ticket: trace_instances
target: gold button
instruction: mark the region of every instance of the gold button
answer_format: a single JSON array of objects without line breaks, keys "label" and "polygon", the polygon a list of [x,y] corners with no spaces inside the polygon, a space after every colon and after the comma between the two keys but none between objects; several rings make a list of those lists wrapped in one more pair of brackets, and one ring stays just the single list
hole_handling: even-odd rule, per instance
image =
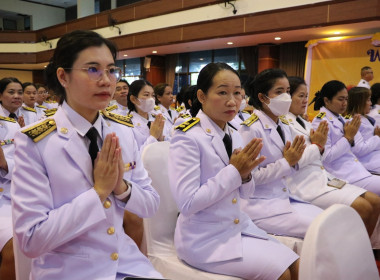
[{"label": "gold button", "polygon": [[323,170],[324,170],[324,167],[322,166],[319,167]]},{"label": "gold button", "polygon": [[286,192],[287,190],[288,189],[284,187],[282,190],[284,191],[282,192]]},{"label": "gold button", "polygon": [[235,198],[233,198],[232,203],[235,204],[237,203],[237,199]]},{"label": "gold button", "polygon": [[239,219],[236,218],[234,221],[235,224],[238,224],[240,222]]},{"label": "gold button", "polygon": [[206,131],[207,133],[211,133],[211,129],[207,128]]},{"label": "gold button", "polygon": [[60,129],[61,133],[66,134],[68,133],[68,129],[63,127]]},{"label": "gold button", "polygon": [[108,198],[103,204],[104,208],[108,209],[109,208],[110,208],[112,203],[111,202]]},{"label": "gold button", "polygon": [[110,227],[107,229],[107,233],[110,235],[114,234],[115,230],[115,228],[114,227]]},{"label": "gold button", "polygon": [[3,192],[4,190],[4,188],[0,187],[0,192]]},{"label": "gold button", "polygon": [[355,162],[358,162],[358,160],[359,159],[355,158]]},{"label": "gold button", "polygon": [[111,255],[111,259],[115,261],[118,260],[118,253],[112,253]]},{"label": "gold button", "polygon": [[55,125],[55,121],[54,120],[50,120],[49,123],[51,125]]}]

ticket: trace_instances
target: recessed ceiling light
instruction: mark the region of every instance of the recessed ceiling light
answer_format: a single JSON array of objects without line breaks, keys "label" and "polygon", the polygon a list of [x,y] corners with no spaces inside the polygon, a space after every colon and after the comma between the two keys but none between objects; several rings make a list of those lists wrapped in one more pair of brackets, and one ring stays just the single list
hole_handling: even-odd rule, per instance
[{"label": "recessed ceiling light", "polygon": [[152,53],[156,54],[158,52],[156,51],[152,51]]},{"label": "recessed ceiling light", "polygon": [[123,56],[127,57],[129,55],[125,54]]},{"label": "recessed ceiling light", "polygon": [[281,40],[283,38],[279,37],[276,37],[273,39],[277,40]]},{"label": "recessed ceiling light", "polygon": [[203,58],[198,59],[201,61],[202,61],[205,59]]},{"label": "recessed ceiling light", "polygon": [[233,45],[233,42],[227,42],[228,45]]},{"label": "recessed ceiling light", "polygon": [[339,31],[337,31],[332,34],[338,35],[342,33]]}]

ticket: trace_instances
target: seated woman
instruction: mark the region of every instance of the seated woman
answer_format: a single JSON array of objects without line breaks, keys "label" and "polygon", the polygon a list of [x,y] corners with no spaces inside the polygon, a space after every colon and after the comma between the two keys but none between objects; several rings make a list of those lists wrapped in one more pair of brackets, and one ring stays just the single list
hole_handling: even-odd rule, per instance
[{"label": "seated woman", "polygon": [[371,86],[371,100],[372,106],[370,111],[367,115],[375,119],[375,126],[379,126],[380,128],[380,83],[376,83]]},{"label": "seated woman", "polygon": [[153,87],[147,80],[136,80],[130,85],[127,104],[128,104],[129,113],[134,126],[134,135],[140,150],[142,151],[146,145],[159,141],[163,141],[168,133],[165,129],[165,120],[162,114],[152,114],[155,104]]},{"label": "seated woman", "polygon": [[[15,279],[15,268],[13,250],[13,238],[11,204],[11,197],[10,193],[12,174],[14,163],[13,157],[14,151],[14,135],[20,128],[19,124],[12,118],[0,116],[0,279],[7,279],[11,280]],[[2,105],[10,109],[12,106],[21,106],[21,99],[18,105],[13,105],[14,97],[22,96],[22,84],[17,78],[11,77],[0,79],[0,94],[2,102]]]},{"label": "seated woman", "polygon": [[43,116],[39,116],[35,105],[36,101],[37,91],[35,84],[34,84],[30,82],[25,82],[27,83],[23,83],[23,106],[20,107],[20,113],[24,118],[25,125],[28,125],[35,122],[41,118]]},{"label": "seated woman", "polygon": [[284,117],[279,117],[288,113],[291,102],[289,81],[285,72],[279,69],[267,69],[258,74],[249,86],[247,92],[256,110],[254,114],[244,122],[239,131],[243,139],[243,144],[249,143],[253,138],[261,138],[263,142],[263,148],[260,154],[266,158],[253,172],[253,176],[256,186],[254,194],[250,196],[248,200],[242,203],[242,208],[259,227],[273,234],[303,238],[310,224],[319,213],[323,212],[320,208],[306,202],[300,198],[290,193],[286,185],[286,180],[289,176],[293,176],[299,168],[299,161],[305,149],[305,139],[301,136],[292,137],[288,123]]},{"label": "seated woman", "polygon": [[15,166],[12,178],[11,194],[12,198],[12,210],[15,239],[21,251],[32,260],[30,279],[48,280],[55,279],[122,279],[127,276],[150,277],[162,278],[149,261],[139,250],[134,241],[124,233],[122,224],[125,209],[141,217],[149,217],[154,215],[159,205],[159,196],[151,186],[151,181],[142,164],[139,151],[127,118],[117,115],[113,115],[104,110],[109,103],[121,74],[121,70],[114,65],[117,52],[115,45],[95,32],[78,30],[68,33],[61,37],[46,70],[48,85],[55,93],[60,95],[62,102],[54,116],[41,121],[16,133]]},{"label": "seated woman", "polygon": [[362,87],[353,87],[348,92],[348,102],[346,112],[346,120],[356,115],[360,115],[360,127],[355,140],[355,146],[351,148],[353,152],[368,171],[380,175],[380,128],[375,126],[375,119],[366,115],[370,112],[371,102],[371,93],[369,89]]},{"label": "seated woman", "polygon": [[312,125],[315,130],[323,120],[328,122],[329,130],[324,152],[322,158],[322,162],[327,171],[337,178],[341,178],[349,183],[360,187],[376,194],[380,196],[380,176],[373,176],[358,159],[353,151],[357,149],[362,149],[363,145],[363,139],[359,131],[361,120],[360,115],[354,116],[352,120],[346,122],[341,115],[346,111],[347,107],[348,93],[345,85],[341,81],[333,80],[324,84],[321,90],[317,92],[315,98],[311,103],[315,102],[314,106],[314,110],[320,110],[320,113],[312,120]]},{"label": "seated woman", "polygon": [[240,80],[237,72],[225,63],[210,63],[200,71],[197,83],[197,98],[192,107],[192,115],[196,117],[177,126],[170,145],[169,170],[170,186],[180,212],[175,232],[175,245],[179,258],[193,266],[206,271],[240,277],[246,279],[296,279],[298,272],[298,256],[288,248],[269,236],[255,225],[247,215],[240,210],[240,204],[243,199],[251,196],[255,188],[255,183],[250,173],[265,157],[257,157],[262,146],[260,139],[252,139],[242,150],[241,139],[237,131],[228,125],[238,112],[242,98]]},{"label": "seated woman", "polygon": [[303,135],[307,146],[299,163],[299,170],[291,176],[287,177],[287,185],[291,193],[319,207],[325,209],[336,203],[348,205],[355,209],[359,214],[363,220],[369,234],[371,236],[380,212],[380,198],[375,194],[358,187],[350,184],[346,184],[340,189],[332,186],[331,181],[334,177],[325,170],[322,164],[321,159],[324,152],[324,147],[327,140],[328,132],[328,126],[327,121],[322,121],[314,132],[310,123],[303,120],[301,116],[305,113],[308,101],[308,90],[305,81],[299,77],[289,77],[290,89],[290,93],[292,97],[292,101],[289,112],[286,116],[292,132],[296,135]]},{"label": "seated woman", "polygon": [[154,92],[157,106],[154,108],[155,112],[153,113],[157,114],[162,113],[165,119],[165,123],[168,130],[169,131],[170,131],[173,125],[179,114],[176,110],[171,108],[171,106],[173,103],[174,98],[173,96],[172,89],[168,84],[162,83],[158,83],[154,88]]}]

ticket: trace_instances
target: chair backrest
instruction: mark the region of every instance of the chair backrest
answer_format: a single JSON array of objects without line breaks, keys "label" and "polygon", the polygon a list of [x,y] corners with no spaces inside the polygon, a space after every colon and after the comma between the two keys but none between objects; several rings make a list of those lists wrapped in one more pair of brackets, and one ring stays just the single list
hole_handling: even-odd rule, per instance
[{"label": "chair backrest", "polygon": [[305,236],[301,253],[299,279],[302,280],[323,280],[332,279],[336,280],[351,279],[379,279],[379,273],[377,269],[369,238],[364,225],[360,217],[355,210],[350,207],[341,204],[337,204],[328,208],[315,219],[310,226]]},{"label": "chair backrest", "polygon": [[144,166],[152,180],[152,185],[160,195],[160,206],[154,217],[148,219],[144,219],[144,233],[146,241],[148,255],[155,255],[172,254],[174,250],[174,234],[178,213],[179,212],[171,192],[169,184],[168,169],[168,165],[169,147],[170,143],[166,141],[152,143],[145,147],[142,154],[142,159]]}]

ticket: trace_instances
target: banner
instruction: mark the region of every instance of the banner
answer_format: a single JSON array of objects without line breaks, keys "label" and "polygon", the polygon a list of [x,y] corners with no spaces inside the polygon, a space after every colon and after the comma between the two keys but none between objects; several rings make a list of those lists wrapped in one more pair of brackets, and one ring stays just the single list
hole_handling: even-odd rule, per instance
[{"label": "banner", "polygon": [[[361,78],[360,72],[362,67],[367,66],[372,67],[374,74],[374,79],[369,83],[372,85],[380,81],[380,33],[370,35],[347,37],[339,37],[316,40],[309,41],[306,46],[308,49],[305,68],[305,79],[309,87],[309,103],[314,97],[316,92],[327,82],[331,80],[338,80],[343,82],[348,87],[356,86],[359,82]],[[313,110],[313,105],[308,107],[308,113],[310,120],[318,113]]]}]

